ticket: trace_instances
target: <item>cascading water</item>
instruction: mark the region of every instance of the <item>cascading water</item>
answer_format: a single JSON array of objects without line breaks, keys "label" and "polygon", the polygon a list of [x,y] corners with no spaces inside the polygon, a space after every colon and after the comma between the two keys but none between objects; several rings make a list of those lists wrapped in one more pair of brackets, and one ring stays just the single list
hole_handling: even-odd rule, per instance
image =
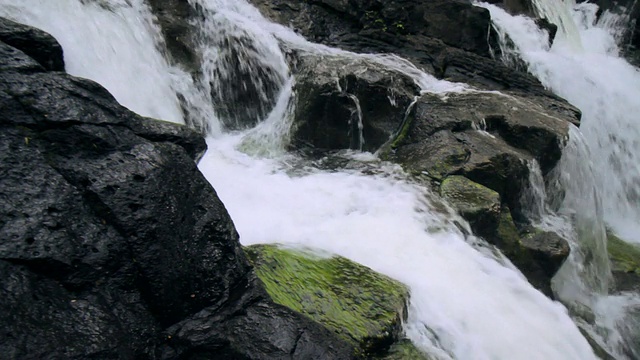
[{"label": "cascading water", "polygon": [[[1,15],[29,25],[37,26],[52,34],[63,46],[67,72],[74,75],[93,79],[108,89],[121,104],[142,115],[180,122],[183,118],[175,91],[173,90],[169,74],[173,72],[164,58],[156,49],[161,40],[160,32],[152,21],[150,9],[140,0],[133,0],[130,5],[125,1],[93,2],[40,0],[26,2],[22,0],[2,0]],[[69,21],[69,14],[73,14],[73,21]],[[123,67],[123,62],[129,66]]]},{"label": "cascading water", "polygon": [[607,12],[596,22],[597,5],[586,3],[569,7],[557,1],[536,0],[538,15],[554,21],[558,14],[549,10],[563,8],[562,23],[558,23],[560,38],[567,38],[566,19],[572,19],[582,47],[572,46],[565,41],[558,41],[549,49],[546,34],[539,30],[531,31],[535,26],[532,20],[521,16],[513,17],[498,7],[487,4],[478,5],[488,8],[501,39],[510,39],[510,43],[503,42],[502,47],[509,60],[516,56],[526,63],[529,70],[547,87],[581,109],[583,114],[580,130],[572,129],[571,138],[549,184],[549,203],[557,213],[547,212],[542,221],[555,228],[564,227],[569,230],[563,233],[574,241],[572,258],[555,279],[560,298],[569,303],[588,305],[596,315],[595,331],[600,333],[613,351],[623,348],[626,356],[638,358],[640,349],[630,343],[637,329],[638,320],[629,315],[638,313],[640,298],[637,294],[607,296],[609,278],[604,219],[607,225],[629,242],[639,242],[640,216],[639,204],[640,172],[638,153],[640,149],[640,130],[637,125],[640,91],[640,72],[618,56],[619,51],[616,41],[624,39],[622,26],[629,25],[629,19]]},{"label": "cascading water", "polygon": [[[372,154],[348,153],[342,155],[376,171],[374,176],[355,170],[322,171],[309,164],[294,172],[289,163],[305,161],[284,152],[291,111],[294,79],[290,76],[283,47],[319,54],[330,54],[367,60],[410,74],[424,92],[441,93],[469,90],[466,86],[437,80],[395,56],[357,55],[309,43],[284,27],[267,22],[258,11],[242,0],[189,0],[202,8],[200,53],[203,58],[202,80],[197,84],[168,66],[158,49],[157,31],[145,4],[136,0],[105,7],[81,0],[0,0],[0,14],[44,29],[55,35],[64,45],[69,72],[102,82],[125,105],[143,114],[176,121],[183,121],[176,93],[184,97],[181,104],[188,114],[195,112],[191,107],[208,98],[215,104],[217,100],[210,90],[222,84],[236,87],[227,71],[241,70],[240,74],[255,74],[262,82],[251,83],[259,101],[266,107],[255,114],[266,119],[253,129],[234,133],[222,133],[217,114],[235,116],[227,109],[199,107],[200,120],[210,120],[209,150],[199,166],[215,188],[231,214],[244,244],[275,242],[298,246],[309,246],[345,256],[406,283],[411,289],[412,296],[406,330],[409,337],[418,347],[438,359],[594,359],[594,354],[563,306],[550,300],[533,288],[513,267],[473,246],[483,241],[462,235],[453,222],[461,220],[454,215],[435,210],[428,190],[410,182],[398,167],[379,161]],[[134,51],[150,61],[144,64],[145,72],[132,71],[141,61],[139,57],[119,56]],[[232,46],[237,56],[248,61],[225,67],[234,60],[226,51]],[[143,78],[130,97],[126,91],[139,78]],[[209,33],[212,29],[222,30],[220,39]],[[99,36],[106,31],[115,31],[114,36]],[[105,66],[113,69],[103,78]]]}]

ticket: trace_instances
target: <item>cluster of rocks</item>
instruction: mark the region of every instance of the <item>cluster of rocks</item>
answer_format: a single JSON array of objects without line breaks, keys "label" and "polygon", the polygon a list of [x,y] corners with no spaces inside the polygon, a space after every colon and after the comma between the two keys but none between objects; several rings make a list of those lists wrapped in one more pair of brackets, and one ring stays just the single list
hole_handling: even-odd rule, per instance
[{"label": "cluster of rocks", "polygon": [[[141,117],[118,105],[114,98],[98,84],[66,74],[60,44],[43,32],[0,18],[0,238],[0,266],[6,276],[0,280],[0,323],[3,329],[0,352],[10,358],[56,357],[73,359],[98,358],[185,359],[360,358],[413,359],[425,356],[402,339],[401,325],[409,295],[405,286],[342,258],[320,259],[270,246],[242,248],[227,210],[195,166],[206,147],[200,134],[185,127]],[[550,281],[569,254],[569,244],[556,234],[532,228],[521,203],[534,161],[546,176],[558,163],[571,126],[579,126],[580,111],[548,91],[531,75],[505,66],[492,58],[498,50],[488,11],[463,0],[252,0],[266,17],[291,27],[310,40],[359,53],[394,53],[437,78],[469,84],[474,88],[444,96],[425,92],[405,70],[389,68],[373,57],[301,53],[290,54],[295,84],[295,109],[290,150],[327,154],[344,148],[377,152],[384,160],[393,161],[445,198],[469,223],[474,232],[499,248],[537,288],[552,297]],[[197,77],[201,62],[196,46],[197,32],[191,20],[203,11],[186,0],[148,0],[164,33],[170,58]],[[526,2],[503,1],[513,11],[527,12]],[[234,106],[249,107],[256,94],[244,94]],[[637,263],[624,260],[621,266],[634,266],[618,272],[637,275]]]},{"label": "cluster of rocks", "polygon": [[196,162],[207,147],[201,135],[183,126],[140,117],[124,108],[99,84],[64,74],[61,46],[49,34],[2,19],[0,25],[0,203],[0,267],[4,275],[0,281],[1,357],[12,359],[60,358],[69,359],[180,359],[352,358],[355,348],[325,327],[288,308],[274,303],[253,271],[239,243],[236,230],[224,206],[196,166]]}]

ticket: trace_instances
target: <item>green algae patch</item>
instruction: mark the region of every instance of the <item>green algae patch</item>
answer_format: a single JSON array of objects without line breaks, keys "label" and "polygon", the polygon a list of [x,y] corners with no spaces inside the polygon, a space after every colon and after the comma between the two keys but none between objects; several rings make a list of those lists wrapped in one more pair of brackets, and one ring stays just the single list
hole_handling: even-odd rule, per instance
[{"label": "green algae patch", "polygon": [[607,246],[611,263],[612,261],[613,270],[617,271],[621,271],[629,273],[634,273],[640,276],[640,247],[626,242],[610,232],[607,232],[608,240]]},{"label": "green algae patch", "polygon": [[276,303],[286,306],[307,316],[330,329],[346,340],[358,346],[361,352],[360,356],[369,357],[386,353],[390,346],[402,336],[402,322],[406,316],[406,309],[409,297],[409,289],[397,281],[377,273],[366,267],[342,257],[323,258],[306,251],[287,249],[272,245],[252,245],[244,249],[258,276],[263,282],[268,293]]}]

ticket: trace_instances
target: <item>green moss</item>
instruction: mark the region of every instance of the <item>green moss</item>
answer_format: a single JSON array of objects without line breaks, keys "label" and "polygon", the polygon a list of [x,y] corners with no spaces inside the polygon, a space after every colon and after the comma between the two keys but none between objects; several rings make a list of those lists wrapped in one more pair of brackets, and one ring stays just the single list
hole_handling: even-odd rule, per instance
[{"label": "green moss", "polygon": [[519,232],[514,222],[509,208],[505,206],[501,212],[497,230],[497,235],[496,244],[507,257],[517,266],[531,261],[528,252],[523,248]]},{"label": "green moss", "polygon": [[256,273],[263,282],[267,291],[274,301],[306,315],[312,319],[322,324],[353,344],[359,346],[364,356],[382,353],[398,338],[402,330],[401,323],[406,314],[406,306],[409,295],[407,287],[398,282],[342,257],[322,258],[303,251],[280,248],[274,245],[254,245],[244,249],[253,265]]},{"label": "green moss", "polygon": [[414,119],[414,117],[410,115],[408,115],[404,120],[399,131],[397,133],[391,144],[391,148],[393,149],[397,149],[402,143],[408,134]]},{"label": "green moss", "polygon": [[607,231],[608,240],[607,247],[613,269],[617,271],[632,272],[640,276],[640,247],[626,242],[621,239],[611,232]]},{"label": "green moss", "polygon": [[403,339],[392,346],[389,351],[385,356],[380,357],[380,359],[387,360],[429,360],[432,359],[415,347],[415,345],[411,341],[407,339]]},{"label": "green moss", "polygon": [[498,193],[482,185],[472,181],[463,176],[456,175],[452,176],[448,176],[442,183],[440,187],[440,192],[442,196],[461,212],[475,212],[483,210],[499,212],[500,206],[500,197]]}]

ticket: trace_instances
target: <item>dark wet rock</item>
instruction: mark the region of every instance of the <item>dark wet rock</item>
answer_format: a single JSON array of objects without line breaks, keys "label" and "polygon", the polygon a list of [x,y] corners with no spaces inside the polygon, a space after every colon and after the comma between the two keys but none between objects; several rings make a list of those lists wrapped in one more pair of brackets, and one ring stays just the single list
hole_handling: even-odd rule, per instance
[{"label": "dark wet rock", "polygon": [[401,283],[377,273],[370,269],[342,257],[323,258],[309,250],[296,250],[280,248],[276,245],[256,245],[244,248],[251,262],[255,266],[257,275],[263,282],[267,291],[275,302],[295,310],[322,324],[358,349],[359,356],[366,358],[385,355],[392,344],[400,339],[402,334],[402,321],[406,320],[409,289]]},{"label": "dark wet rock", "polygon": [[[76,78],[61,72],[45,72],[43,66],[26,62],[28,71],[21,65],[0,68],[0,236],[0,269],[4,275],[0,281],[0,323],[3,330],[0,352],[8,359],[46,358],[83,359],[224,358],[251,359],[316,358],[350,358],[354,348],[304,316],[274,304],[256,278],[239,244],[237,232],[222,202],[194,164],[207,146],[199,134],[180,125],[143,118],[120,106],[104,88],[89,80]],[[25,63],[25,54],[16,49],[9,60],[0,53],[0,64]],[[206,332],[206,324],[213,324],[213,333]]]},{"label": "dark wet rock", "polygon": [[305,56],[300,59],[298,66],[296,89],[295,119],[292,128],[292,144],[296,149],[309,146],[322,149],[359,149],[374,152],[389,140],[403,122],[406,110],[420,90],[410,77],[398,71],[389,70],[369,60],[334,56]]},{"label": "dark wet rock", "polygon": [[197,73],[201,65],[201,61],[196,53],[195,38],[196,29],[193,25],[192,20],[199,13],[196,9],[190,5],[188,0],[149,0],[149,4],[160,25],[169,55],[173,62],[182,66],[190,73]]},{"label": "dark wet rock", "polygon": [[392,53],[404,57],[438,78],[467,83],[483,89],[494,90],[510,90],[528,94],[534,94],[555,99],[559,98],[545,89],[532,75],[510,68],[491,58],[491,49],[497,51],[498,47],[491,30],[490,18],[486,10],[476,7],[465,1],[447,1],[437,0],[423,1],[407,0],[386,2],[372,1],[321,1],[307,2],[292,0],[252,0],[262,13],[274,21],[293,28],[309,40],[360,53]]},{"label": "dark wet rock", "polygon": [[47,70],[52,71],[64,71],[63,49],[56,39],[49,34],[41,30],[14,22],[5,18],[0,18],[0,41],[1,41],[25,53]]},{"label": "dark wet rock", "polygon": [[508,207],[503,207],[498,226],[494,235],[487,237],[487,240],[497,246],[526,277],[531,284],[549,297],[553,298],[553,293],[551,289],[551,280],[569,255],[570,251],[568,242],[553,232],[546,232],[530,227],[521,231],[516,227]]},{"label": "dark wet rock", "polygon": [[525,15],[531,17],[535,16],[534,6],[530,0],[498,0],[492,2],[502,7],[510,13],[514,15]]},{"label": "dark wet rock", "polygon": [[[474,52],[484,56],[489,56],[490,15],[486,9],[472,6],[469,2],[460,0],[433,0],[425,1],[405,0],[379,1],[357,0],[353,1],[327,0],[308,2],[297,0],[282,0],[272,1],[256,0],[252,2],[266,15],[278,22],[287,25],[291,25],[306,36],[315,41],[352,34],[366,34],[372,31],[379,30],[390,35],[416,34],[440,39],[447,45]],[[316,19],[318,23],[309,22]]]},{"label": "dark wet rock", "polygon": [[405,169],[414,174],[425,174],[440,181],[449,175],[462,175],[473,181],[497,192],[505,203],[512,209],[519,222],[524,220],[520,213],[520,197],[529,172],[527,162],[536,159],[545,173],[552,169],[560,158],[571,123],[578,123],[579,111],[566,103],[544,100],[533,97],[526,98],[514,95],[474,92],[442,96],[427,94],[422,96],[411,110],[402,130],[393,142],[392,151],[386,155],[388,159],[399,162]]},{"label": "dark wet rock", "polygon": [[552,278],[560,268],[570,253],[570,248],[568,242],[557,234],[553,232],[543,231],[534,231],[524,234],[521,238],[522,247],[530,253],[534,262],[539,265],[548,277]]},{"label": "dark wet rock", "polygon": [[38,62],[23,52],[15,48],[0,41],[0,71],[13,71],[23,73],[29,73],[46,71]]},{"label": "dark wet rock", "polygon": [[509,207],[501,204],[501,199],[497,192],[459,175],[447,176],[440,186],[440,193],[464,219],[468,221],[474,233],[497,247],[527,278],[531,284],[549,296],[552,296],[551,280],[569,255],[570,250],[568,242],[555,233],[538,230],[530,226],[524,227],[515,224]]}]

